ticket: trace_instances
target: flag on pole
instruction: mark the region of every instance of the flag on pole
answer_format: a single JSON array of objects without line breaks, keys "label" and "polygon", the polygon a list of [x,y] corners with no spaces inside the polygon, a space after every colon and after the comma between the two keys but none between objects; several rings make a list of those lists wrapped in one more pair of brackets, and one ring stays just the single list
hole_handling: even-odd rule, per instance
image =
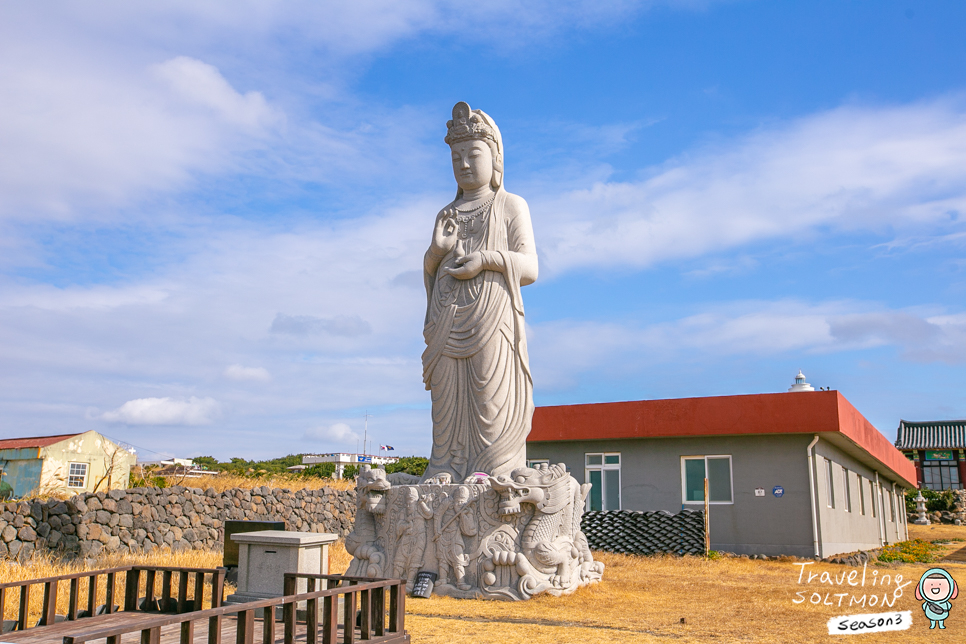
[{"label": "flag on pole", "polygon": [[382,450],[389,451],[394,451],[394,449],[392,446],[388,445],[380,445],[380,449]]}]

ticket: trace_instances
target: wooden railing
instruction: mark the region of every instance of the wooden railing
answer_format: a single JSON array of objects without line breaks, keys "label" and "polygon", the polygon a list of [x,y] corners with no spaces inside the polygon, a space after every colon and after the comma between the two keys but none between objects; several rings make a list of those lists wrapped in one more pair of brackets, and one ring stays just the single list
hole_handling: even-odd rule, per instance
[{"label": "wooden railing", "polygon": [[[351,632],[356,624],[357,605],[359,613],[360,642],[382,636],[387,632],[403,633],[405,629],[405,580],[374,580],[369,578],[303,573],[285,573],[284,578],[284,595],[295,595],[298,579],[305,579],[308,593],[314,592],[319,581],[323,582],[326,589],[338,588],[343,590],[343,621],[344,631]],[[336,596],[323,597],[322,618],[323,644],[336,643],[338,625],[338,602]],[[317,632],[318,605],[316,599],[306,607],[307,623],[307,644],[314,644],[318,640],[313,638],[313,632]],[[389,623],[386,625],[385,586],[373,590],[367,587],[373,581],[392,583],[389,587]],[[354,640],[348,636],[343,641],[350,643]],[[285,610],[295,611],[294,604]]]},{"label": "wooden railing", "polygon": [[[120,596],[124,597],[123,611],[180,612],[202,610],[206,576],[208,576],[211,593],[210,606],[215,607],[222,605],[225,568],[210,569],[146,566],[124,566],[113,568],[0,584],[0,619],[5,614],[8,598],[18,592],[17,631],[29,628],[31,589],[43,586],[42,607],[38,626],[53,624],[59,614],[70,620],[119,611],[114,601]],[[64,604],[57,601],[61,584],[70,584],[65,613],[58,613],[58,607],[64,609]],[[177,597],[172,597],[172,582],[174,573],[178,574]],[[97,605],[102,581],[104,590],[104,604]],[[119,576],[123,578],[123,596],[117,593]],[[141,577],[144,573],[144,598],[140,597]],[[189,598],[189,588],[192,576],[194,580],[193,596]],[[155,593],[159,574],[161,579],[160,595]],[[84,579],[87,583],[82,590],[81,583]],[[138,605],[143,602],[143,609]]]},{"label": "wooden railing", "polygon": [[[167,626],[180,625],[180,644],[193,644],[196,623],[207,621],[207,640],[209,644],[221,644],[223,620],[227,616],[237,616],[234,639],[237,644],[255,644],[255,617],[256,611],[262,612],[260,641],[264,644],[275,644],[276,608],[281,605],[285,644],[293,644],[296,640],[297,608],[304,603],[306,644],[337,644],[339,628],[339,598],[343,600],[344,611],[342,642],[350,644],[356,641],[356,606],[362,607],[359,641],[377,641],[404,634],[405,594],[405,579],[366,579],[333,575],[285,574],[285,595],[281,597],[229,605],[184,614],[142,618],[135,623],[78,633],[63,638],[63,644],[78,644],[104,639],[110,644],[119,644],[122,635],[139,632],[142,644],[158,644],[161,640],[161,629]],[[305,593],[293,594],[298,578],[304,578],[312,589]],[[328,589],[314,590],[317,580],[325,580]],[[386,618],[385,597],[387,589],[389,593],[388,619]],[[319,629],[319,600],[322,600],[322,623]]]}]

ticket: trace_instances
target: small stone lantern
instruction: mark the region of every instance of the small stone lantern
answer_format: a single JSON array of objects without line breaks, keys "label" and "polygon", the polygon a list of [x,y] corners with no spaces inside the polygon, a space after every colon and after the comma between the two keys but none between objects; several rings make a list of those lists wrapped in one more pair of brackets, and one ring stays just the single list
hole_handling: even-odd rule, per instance
[{"label": "small stone lantern", "polygon": [[929,525],[930,523],[927,514],[926,506],[925,505],[926,501],[920,490],[915,500],[917,517],[913,523],[917,525]]}]

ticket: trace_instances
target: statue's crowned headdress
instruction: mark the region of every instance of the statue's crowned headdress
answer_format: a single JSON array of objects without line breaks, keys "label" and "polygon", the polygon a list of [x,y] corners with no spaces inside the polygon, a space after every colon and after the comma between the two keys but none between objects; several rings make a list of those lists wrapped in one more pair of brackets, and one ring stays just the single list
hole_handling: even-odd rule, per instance
[{"label": "statue's crowned headdress", "polygon": [[486,141],[491,147],[493,152],[494,172],[493,187],[497,188],[502,185],[503,173],[503,156],[502,139],[500,131],[491,117],[481,110],[474,110],[465,102],[458,102],[454,107],[452,113],[453,118],[447,122],[447,132],[444,142],[450,144],[470,140]]}]

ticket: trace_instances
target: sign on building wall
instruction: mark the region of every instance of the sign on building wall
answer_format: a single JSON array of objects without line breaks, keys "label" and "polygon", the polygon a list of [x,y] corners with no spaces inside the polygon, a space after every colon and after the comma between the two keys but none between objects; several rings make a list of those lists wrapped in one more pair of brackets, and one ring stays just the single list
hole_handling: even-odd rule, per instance
[{"label": "sign on building wall", "polygon": [[950,450],[943,451],[925,451],[925,460],[953,460],[953,452]]}]

